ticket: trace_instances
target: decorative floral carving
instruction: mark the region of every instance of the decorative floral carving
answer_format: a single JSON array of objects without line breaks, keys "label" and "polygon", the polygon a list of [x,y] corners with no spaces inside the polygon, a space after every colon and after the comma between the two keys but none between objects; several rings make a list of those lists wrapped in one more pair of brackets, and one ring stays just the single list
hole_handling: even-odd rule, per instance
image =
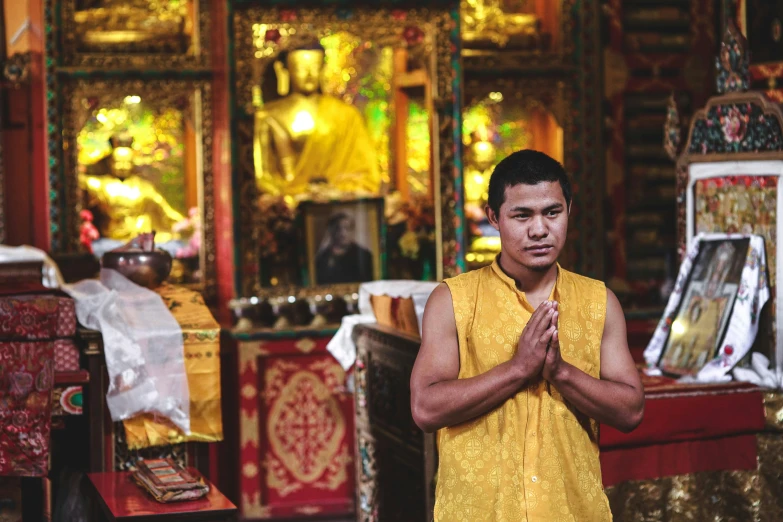
[{"label": "decorative floral carving", "polygon": [[292,259],[296,253],[291,251],[295,246],[297,241],[295,224],[296,216],[296,211],[286,203],[283,197],[264,195],[259,198],[257,216],[259,221],[256,225],[259,235],[258,239],[259,253],[261,259],[270,259],[276,262],[286,261]]},{"label": "decorative floral carving", "polygon": [[720,120],[725,140],[729,143],[738,143],[742,141],[746,134],[749,117],[748,114],[742,114],[738,108],[734,107],[729,107],[727,115],[721,115]]},{"label": "decorative floral carving", "polygon": [[360,436],[357,446],[360,460],[359,467],[358,502],[359,518],[360,522],[378,522],[378,507],[376,485],[376,478],[377,469],[375,455],[375,445],[367,436]]},{"label": "decorative floral carving", "polygon": [[750,101],[743,103],[731,103],[714,105],[708,108],[706,114],[700,114],[694,123],[688,152],[692,154],[747,152],[761,152],[778,151],[783,149],[783,134],[780,123],[773,115],[766,114],[760,105]]},{"label": "decorative floral carving", "polygon": [[669,97],[667,108],[667,114],[664,129],[664,147],[668,156],[674,161],[679,154],[681,143],[682,125],[676,101],[673,95]]},{"label": "decorative floral carving", "polygon": [[747,50],[747,42],[735,25],[734,21],[730,19],[727,26],[716,62],[717,74],[716,80],[718,93],[723,94],[734,92],[743,92],[748,90],[750,85],[749,66],[749,58]]}]

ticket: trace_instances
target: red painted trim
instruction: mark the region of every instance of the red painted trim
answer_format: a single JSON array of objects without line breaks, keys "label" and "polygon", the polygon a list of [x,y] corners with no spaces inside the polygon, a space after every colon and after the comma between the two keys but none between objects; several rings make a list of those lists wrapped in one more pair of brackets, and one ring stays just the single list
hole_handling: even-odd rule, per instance
[{"label": "red painted trim", "polygon": [[45,60],[44,55],[45,41],[43,2],[32,0],[29,4],[29,13],[32,29],[29,33],[30,45],[32,53],[31,72],[31,115],[32,141],[31,145],[32,171],[32,215],[33,237],[31,242],[33,246],[48,251],[50,247],[49,214],[49,200],[47,126],[47,109],[45,85]]},{"label": "red painted trim", "polygon": [[234,248],[232,190],[230,146],[229,95],[227,52],[228,45],[227,22],[227,3],[223,0],[212,0],[211,6],[214,23],[212,28],[213,118],[213,152],[215,243],[217,290],[217,319],[222,324],[230,324],[231,318],[228,303],[234,296],[234,278],[235,262],[233,258]]},{"label": "red painted trim", "polygon": [[609,451],[602,451],[600,456],[603,482],[605,487],[631,480],[647,480],[706,471],[735,470],[753,470],[757,468],[757,451],[756,434],[747,434],[713,439],[656,444],[634,448],[619,448]]}]

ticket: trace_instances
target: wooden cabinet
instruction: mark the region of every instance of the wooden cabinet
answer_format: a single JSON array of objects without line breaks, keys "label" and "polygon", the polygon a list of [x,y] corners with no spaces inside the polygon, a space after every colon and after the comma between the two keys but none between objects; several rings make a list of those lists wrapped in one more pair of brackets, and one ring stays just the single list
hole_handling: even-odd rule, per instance
[{"label": "wooden cabinet", "polygon": [[236,350],[236,378],[224,386],[225,403],[229,403],[235,395],[238,406],[238,493],[237,498],[241,520],[251,520],[312,517],[335,517],[341,521],[354,515],[354,485],[353,456],[354,438],[353,399],[345,387],[345,371],[325,349],[334,331],[304,332],[236,333],[232,334]]},{"label": "wooden cabinet", "polygon": [[419,338],[404,335],[391,329],[375,325],[359,325],[353,330],[357,348],[357,359],[355,372],[357,491],[357,521],[362,522],[398,521],[415,522],[430,522],[434,505],[434,475],[436,467],[436,453],[434,435],[423,433],[415,424],[411,416],[409,382],[412,369],[420,344]]}]

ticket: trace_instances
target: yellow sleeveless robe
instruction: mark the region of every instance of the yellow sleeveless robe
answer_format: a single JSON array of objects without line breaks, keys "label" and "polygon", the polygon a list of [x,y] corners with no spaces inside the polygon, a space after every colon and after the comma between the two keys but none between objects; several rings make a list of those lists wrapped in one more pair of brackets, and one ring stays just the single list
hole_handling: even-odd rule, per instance
[{"label": "yellow sleeveless robe", "polygon": [[[603,490],[599,458],[597,423],[573,408],[552,385],[541,378],[486,415],[458,426],[441,429],[437,437],[439,452],[435,513],[435,522],[604,522],[613,519]],[[459,340],[460,378],[476,376],[511,358],[516,351],[519,338],[534,310],[511,278],[501,270],[496,259],[492,265],[445,281],[451,292]],[[600,371],[600,348],[606,312],[606,290],[603,283],[564,270],[558,266],[558,276],[550,298],[559,301],[559,333],[562,358],[597,379]]]}]

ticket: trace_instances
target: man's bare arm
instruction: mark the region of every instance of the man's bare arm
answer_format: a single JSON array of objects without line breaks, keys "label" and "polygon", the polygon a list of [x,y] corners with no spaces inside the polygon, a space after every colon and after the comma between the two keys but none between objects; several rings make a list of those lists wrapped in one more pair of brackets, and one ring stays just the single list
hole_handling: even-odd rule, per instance
[{"label": "man's bare arm", "polygon": [[[411,376],[411,407],[414,420],[424,432],[432,432],[447,426],[457,425],[475,418],[490,411],[518,392],[533,378],[539,374],[543,365],[546,345],[556,328],[550,321],[555,309],[552,305],[542,304],[533,315],[521,339],[517,355],[509,361],[500,364],[483,374],[465,379],[458,379],[460,367],[458,338],[451,294],[447,286],[441,283],[432,293],[425,309],[422,330],[422,342]],[[529,342],[535,337],[539,342]]]},{"label": "man's bare arm", "polygon": [[544,366],[544,376],[578,410],[601,423],[609,425],[623,432],[629,432],[636,428],[643,418],[644,404],[644,393],[639,375],[628,349],[625,320],[621,305],[612,291],[607,288],[607,311],[601,347],[601,358],[600,379],[596,379],[560,359],[559,344],[559,332],[555,332]]}]

